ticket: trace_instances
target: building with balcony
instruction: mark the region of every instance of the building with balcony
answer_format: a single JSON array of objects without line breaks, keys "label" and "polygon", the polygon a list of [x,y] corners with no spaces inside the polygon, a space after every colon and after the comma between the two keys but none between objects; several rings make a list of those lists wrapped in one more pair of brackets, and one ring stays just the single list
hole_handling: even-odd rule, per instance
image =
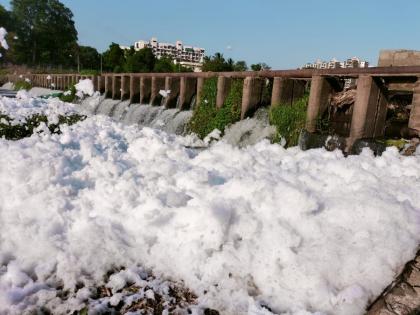
[{"label": "building with balcony", "polygon": [[149,41],[142,40],[135,42],[134,49],[137,51],[144,48],[150,48],[158,59],[164,56],[168,56],[173,60],[175,64],[179,64],[193,69],[196,72],[200,72],[202,67],[205,49],[191,46],[183,45],[182,41],[178,41],[174,44],[170,43],[161,43],[157,41],[157,38],[153,38]]}]

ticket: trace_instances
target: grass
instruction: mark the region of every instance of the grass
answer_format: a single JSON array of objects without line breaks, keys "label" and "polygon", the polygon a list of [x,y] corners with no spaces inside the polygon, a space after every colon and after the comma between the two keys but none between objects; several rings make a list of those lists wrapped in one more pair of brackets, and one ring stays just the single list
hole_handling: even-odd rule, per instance
[{"label": "grass", "polygon": [[216,108],[217,86],[217,78],[210,78],[205,81],[202,92],[201,100],[197,107],[194,110],[193,115],[188,125],[188,130],[196,134],[202,139],[215,129],[219,130],[223,133],[224,129],[228,126],[240,120],[241,112],[243,81],[242,79],[232,79],[231,88],[222,107],[218,109]]},{"label": "grass", "polygon": [[24,123],[15,125],[12,124],[12,119],[6,115],[0,113],[0,137],[4,138],[8,140],[18,140],[26,137],[30,137],[34,133],[34,129],[40,126],[41,123],[45,123],[48,127],[51,133],[55,133],[57,134],[61,133],[60,129],[60,125],[66,124],[68,125],[72,125],[80,121],[85,120],[86,116],[74,114],[67,116],[59,116],[59,120],[58,124],[52,124],[48,125],[48,118],[44,115],[35,115],[28,117]]},{"label": "grass", "polygon": [[272,141],[279,142],[283,137],[286,141],[286,146],[290,147],[298,145],[299,136],[301,131],[305,126],[307,106],[309,97],[306,95],[298,100],[294,102],[292,106],[288,105],[282,105],[274,106],[270,108],[269,116],[270,124],[275,126],[277,129],[277,133]]}]

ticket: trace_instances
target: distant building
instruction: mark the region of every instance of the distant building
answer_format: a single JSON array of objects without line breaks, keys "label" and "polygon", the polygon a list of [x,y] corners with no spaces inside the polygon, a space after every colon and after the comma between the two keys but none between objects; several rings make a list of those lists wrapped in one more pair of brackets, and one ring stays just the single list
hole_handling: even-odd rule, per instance
[{"label": "distant building", "polygon": [[369,63],[367,61],[359,59],[358,57],[347,58],[346,60],[341,62],[334,58],[331,60],[327,62],[328,61],[322,61],[319,59],[313,63],[309,63],[305,64],[302,68],[307,69],[325,69],[346,68],[364,68],[369,66]]},{"label": "distant building", "polygon": [[166,43],[161,43],[157,41],[157,38],[153,38],[149,41],[142,40],[135,42],[134,49],[137,51],[144,48],[151,48],[154,54],[158,59],[164,56],[167,56],[174,60],[175,63],[187,67],[192,68],[196,72],[200,72],[202,67],[205,49],[191,46],[183,45],[182,41],[176,41],[176,44]]},{"label": "distant building", "polygon": [[[368,61],[362,60],[357,57],[353,57],[341,62],[334,58],[328,62],[322,61],[319,59],[313,63],[308,63],[301,68],[306,69],[324,69],[347,68],[364,68],[369,67]],[[346,79],[345,82],[344,88],[347,89],[355,85],[355,79]]]}]

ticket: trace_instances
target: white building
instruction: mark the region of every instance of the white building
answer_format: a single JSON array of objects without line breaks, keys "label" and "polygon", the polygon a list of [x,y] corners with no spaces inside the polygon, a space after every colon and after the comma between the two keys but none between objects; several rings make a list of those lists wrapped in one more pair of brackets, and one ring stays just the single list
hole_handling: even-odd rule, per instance
[{"label": "white building", "polygon": [[[368,61],[362,60],[357,57],[353,57],[341,62],[334,58],[328,62],[322,61],[319,59],[313,63],[309,63],[305,64],[302,68],[307,69],[324,69],[347,68],[367,68],[369,65]],[[349,78],[344,80],[344,89],[348,89],[355,86],[357,80]]]},{"label": "white building", "polygon": [[357,57],[347,58],[346,60],[341,62],[334,58],[328,62],[326,61],[322,61],[319,59],[313,63],[309,63],[305,64],[302,68],[311,69],[325,69],[346,68],[365,68],[369,66],[369,65],[368,61],[362,60]]},{"label": "white building", "polygon": [[144,48],[151,48],[156,58],[160,58],[163,56],[167,56],[174,60],[174,63],[183,65],[183,66],[192,68],[196,72],[200,72],[202,67],[205,49],[191,46],[183,45],[182,41],[178,41],[174,44],[170,43],[161,43],[157,41],[157,38],[153,38],[149,41],[140,40],[134,43],[134,49],[137,51]]}]

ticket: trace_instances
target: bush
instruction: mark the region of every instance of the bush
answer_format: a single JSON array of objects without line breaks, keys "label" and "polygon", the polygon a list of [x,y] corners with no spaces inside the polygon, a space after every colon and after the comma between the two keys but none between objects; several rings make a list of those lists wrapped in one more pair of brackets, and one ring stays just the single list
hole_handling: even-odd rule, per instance
[{"label": "bush", "polygon": [[69,102],[70,103],[74,102],[74,101],[76,97],[76,90],[75,85],[72,85],[68,88],[67,92],[62,93],[60,97],[59,97],[61,101],[65,102]]},{"label": "bush", "polygon": [[15,91],[23,90],[27,90],[27,91],[31,89],[32,87],[31,83],[24,80],[20,80],[15,83],[14,88]]},{"label": "bush", "polygon": [[61,133],[60,129],[60,125],[66,124],[71,125],[83,120],[87,117],[86,116],[74,114],[67,116],[59,116],[59,120],[58,124],[52,124],[48,125],[48,120],[46,116],[37,114],[27,118],[25,123],[14,125],[11,124],[12,119],[6,115],[0,113],[0,137],[4,137],[8,140],[18,140],[26,137],[30,137],[33,133],[34,129],[40,126],[41,123],[45,123],[48,127],[51,133]]},{"label": "bush", "polygon": [[188,129],[189,131],[197,134],[202,139],[215,129],[219,129],[222,133],[227,126],[240,120],[241,111],[243,80],[239,79],[233,79],[230,91],[223,105],[220,109],[216,109],[217,85],[217,78],[210,78],[205,81],[200,102],[194,110],[193,115],[188,125]]},{"label": "bush", "polygon": [[294,102],[292,106],[286,105],[281,105],[275,106],[270,108],[269,116],[270,124],[275,126],[277,129],[277,133],[274,138],[274,142],[279,142],[283,137],[286,141],[286,146],[290,147],[298,145],[298,141],[301,130],[303,129],[305,125],[307,108],[308,99],[308,95],[306,95],[299,100]]}]

